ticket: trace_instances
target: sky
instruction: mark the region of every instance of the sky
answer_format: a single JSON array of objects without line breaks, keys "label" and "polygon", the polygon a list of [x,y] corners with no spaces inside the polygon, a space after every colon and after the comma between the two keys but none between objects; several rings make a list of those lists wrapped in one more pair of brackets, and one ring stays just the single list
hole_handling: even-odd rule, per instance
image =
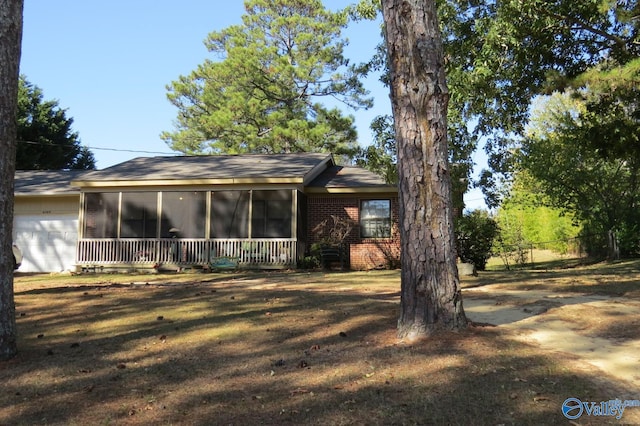
[{"label": "sky", "polygon": [[[41,88],[46,100],[55,99],[73,121],[73,130],[78,132],[81,142],[95,154],[97,168],[102,169],[136,157],[176,154],[159,138],[161,131],[171,131],[178,111],[166,98],[166,86],[183,75],[187,75],[206,59],[213,59],[203,44],[208,33],[240,23],[244,8],[242,0],[111,0],[107,1],[49,0],[25,0],[21,69],[27,80]],[[373,142],[369,125],[375,116],[392,113],[388,90],[379,82],[377,75],[372,75],[364,83],[374,100],[374,107],[368,110],[352,110],[345,107],[343,112],[354,115],[360,144],[365,147]],[[370,59],[380,39],[380,21],[366,21],[350,25],[343,35],[350,41],[344,53],[351,61],[362,62]],[[482,196],[477,189],[465,195],[468,208],[483,207]],[[334,11],[351,3],[347,0],[325,0],[324,5]]]}]

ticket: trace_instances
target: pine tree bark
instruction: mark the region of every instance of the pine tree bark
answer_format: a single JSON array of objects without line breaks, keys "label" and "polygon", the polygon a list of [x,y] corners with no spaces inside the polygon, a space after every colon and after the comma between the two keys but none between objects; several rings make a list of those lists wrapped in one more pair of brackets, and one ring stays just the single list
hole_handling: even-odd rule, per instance
[{"label": "pine tree bark", "polygon": [[453,216],[450,175],[448,161],[447,126],[446,118],[449,95],[446,84],[442,43],[434,0],[383,0],[382,4],[391,77],[391,95],[394,117],[398,158],[401,239],[401,311],[398,323],[398,334],[400,338],[411,340],[427,336],[435,330],[464,328],[467,324],[463,306],[457,269],[453,227]]},{"label": "pine tree bark", "polygon": [[14,186],[17,126],[16,119],[16,109],[22,33],[23,0],[0,0],[0,360],[9,359],[17,354],[15,311],[13,283],[13,264],[12,239],[14,196]]}]

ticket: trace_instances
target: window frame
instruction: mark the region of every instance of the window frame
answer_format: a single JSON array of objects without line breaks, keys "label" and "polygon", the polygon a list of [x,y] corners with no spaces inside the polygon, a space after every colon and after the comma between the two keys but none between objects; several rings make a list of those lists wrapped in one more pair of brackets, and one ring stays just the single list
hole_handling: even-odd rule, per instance
[{"label": "window frame", "polygon": [[[364,199],[360,200],[359,222],[360,228],[360,237],[363,239],[386,239],[391,238],[392,210],[392,206],[391,199],[384,198],[386,199]],[[381,208],[368,209],[364,206],[369,203],[384,203],[388,204],[384,209],[388,211],[383,215],[369,216]]]}]

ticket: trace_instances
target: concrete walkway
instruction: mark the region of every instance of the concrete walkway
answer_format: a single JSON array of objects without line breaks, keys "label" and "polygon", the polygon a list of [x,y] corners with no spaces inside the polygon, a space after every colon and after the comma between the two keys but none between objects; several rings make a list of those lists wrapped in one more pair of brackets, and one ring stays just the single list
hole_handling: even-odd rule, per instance
[{"label": "concrete walkway", "polygon": [[549,292],[535,290],[527,291],[512,291],[489,286],[463,290],[465,312],[470,319],[475,322],[491,324],[515,331],[518,339],[539,344],[543,349],[572,354],[616,378],[627,382],[640,391],[640,339],[618,339],[589,336],[585,331],[585,326],[575,319],[575,312],[585,312],[593,318],[600,314],[604,319],[608,315],[640,315],[640,302],[632,301],[617,297]]}]

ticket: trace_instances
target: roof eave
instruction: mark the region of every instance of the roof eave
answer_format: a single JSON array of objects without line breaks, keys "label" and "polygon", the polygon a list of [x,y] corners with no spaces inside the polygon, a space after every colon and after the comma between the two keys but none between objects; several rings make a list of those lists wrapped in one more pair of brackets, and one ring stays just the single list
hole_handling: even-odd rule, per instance
[{"label": "roof eave", "polygon": [[202,186],[225,185],[239,185],[262,184],[292,184],[296,185],[304,183],[302,178],[282,177],[280,178],[232,178],[210,179],[161,180],[125,180],[119,181],[115,180],[107,181],[72,181],[70,186],[82,188],[95,188],[108,187],[112,188],[119,187],[147,187],[170,186],[174,187],[179,186]]},{"label": "roof eave", "polygon": [[31,192],[27,193],[23,192],[19,192],[13,193],[15,197],[27,198],[44,197],[76,197],[80,195],[80,191],[76,191],[74,192],[63,192],[65,193],[57,192]]},{"label": "roof eave", "polygon": [[370,194],[397,193],[398,191],[395,186],[377,186],[375,187],[309,187],[305,188],[305,192],[309,194]]}]

